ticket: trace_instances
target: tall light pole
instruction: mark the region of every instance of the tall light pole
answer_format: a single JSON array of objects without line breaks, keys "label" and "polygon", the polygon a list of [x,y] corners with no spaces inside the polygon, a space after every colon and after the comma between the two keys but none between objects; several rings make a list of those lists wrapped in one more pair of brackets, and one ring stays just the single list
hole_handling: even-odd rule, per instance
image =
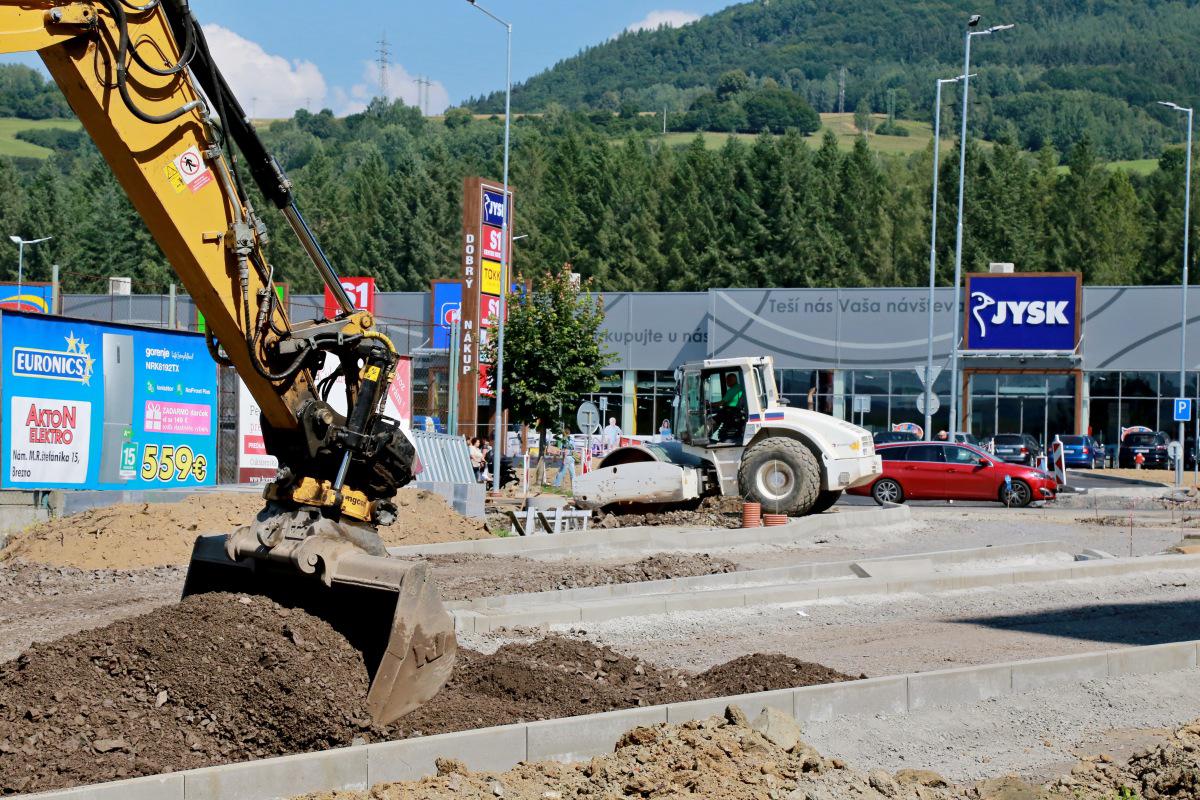
[{"label": "tall light pole", "polygon": [[[1183,239],[1183,254],[1181,287],[1180,360],[1179,398],[1186,397],[1186,342],[1188,306],[1187,297],[1189,277],[1190,211],[1190,192],[1192,165],[1193,124],[1194,112],[1193,108],[1180,106],[1172,102],[1159,101],[1159,104],[1182,113],[1186,113],[1188,126],[1185,183],[1185,213]],[[1175,465],[1175,482],[1177,487],[1182,485],[1183,467],[1186,449],[1185,423],[1181,421],[1178,425],[1178,440],[1181,449]]]},{"label": "tall light pole", "polygon": [[500,303],[498,327],[496,378],[496,409],[493,460],[493,491],[498,493],[501,488],[500,464],[505,442],[505,429],[503,421],[504,339],[507,308],[507,294],[510,287],[508,271],[510,246],[509,229],[511,214],[511,199],[509,189],[509,177],[511,129],[512,24],[500,18],[473,0],[466,1],[505,28],[507,49],[506,60],[506,89],[503,170],[504,214],[502,226],[502,245]]},{"label": "tall light pole", "polygon": [[1016,27],[1011,24],[993,26],[983,30],[975,30],[981,19],[981,15],[973,15],[968,22],[964,39],[964,66],[962,74],[962,105],[960,143],[960,161],[955,259],[953,329],[951,339],[951,406],[949,416],[950,427],[949,436],[950,441],[955,441],[959,426],[959,397],[960,383],[958,357],[961,320],[959,313],[961,306],[961,280],[966,153],[970,67],[971,39],[976,36],[989,35]]},{"label": "tall light pole", "polygon": [[944,85],[961,81],[963,76],[950,79],[937,79],[934,124],[931,233],[929,278],[928,307],[928,320],[929,336],[925,382],[925,410],[924,415],[926,440],[933,440],[932,423],[933,369],[935,320],[934,310],[935,296],[937,232],[938,214],[940,154],[940,137],[942,98],[942,89]]},{"label": "tall light pole", "polygon": [[10,235],[10,240],[19,246],[19,259],[17,289],[17,302],[19,308],[21,302],[20,298],[23,290],[23,250],[26,245],[33,245],[48,241],[54,237],[48,237],[32,240],[26,240],[19,236],[15,235]]}]

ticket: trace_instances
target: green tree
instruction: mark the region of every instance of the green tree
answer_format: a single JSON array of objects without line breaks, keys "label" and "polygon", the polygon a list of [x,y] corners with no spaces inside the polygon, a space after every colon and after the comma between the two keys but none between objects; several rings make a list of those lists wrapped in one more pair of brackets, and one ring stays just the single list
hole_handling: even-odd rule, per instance
[{"label": "green tree", "polygon": [[872,109],[868,98],[865,96],[859,100],[854,112],[854,123],[859,132],[863,134],[870,134],[872,131]]},{"label": "green tree", "polygon": [[470,110],[465,108],[451,108],[445,112],[443,121],[445,126],[452,130],[462,128],[467,126],[473,121],[473,116]]},{"label": "green tree", "polygon": [[[570,265],[566,265],[536,280],[532,291],[526,294],[510,294],[508,298],[509,315],[505,330],[505,405],[514,421],[537,426],[540,430],[539,453],[547,453],[547,429],[560,430],[565,423],[561,414],[582,396],[598,390],[600,373],[612,360],[615,355],[605,349],[600,338],[600,327],[604,319],[603,298],[588,291],[589,287],[575,278]],[[496,361],[496,340],[491,337],[482,350],[482,359],[489,364]],[[495,374],[493,370],[488,377],[490,390],[495,391]],[[545,459],[539,463],[539,482],[544,478]]]},{"label": "green tree", "polygon": [[716,97],[721,101],[727,101],[750,88],[750,80],[743,70],[727,71],[718,78],[715,89]]},{"label": "green tree", "polygon": [[747,130],[754,133],[766,131],[779,132],[793,128],[806,135],[814,132],[821,127],[820,117],[801,96],[793,92],[777,88],[766,88],[754,93],[744,101],[743,106],[747,119]]}]

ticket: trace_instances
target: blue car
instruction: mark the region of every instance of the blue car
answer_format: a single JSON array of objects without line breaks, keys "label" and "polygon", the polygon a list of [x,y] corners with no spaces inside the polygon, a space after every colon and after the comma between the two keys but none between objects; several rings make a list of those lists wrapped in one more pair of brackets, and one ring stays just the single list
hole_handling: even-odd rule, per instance
[{"label": "blue car", "polygon": [[1105,452],[1103,446],[1090,436],[1084,435],[1063,435],[1058,437],[1063,442],[1066,466],[1070,468],[1083,468],[1092,469],[1105,466]]}]

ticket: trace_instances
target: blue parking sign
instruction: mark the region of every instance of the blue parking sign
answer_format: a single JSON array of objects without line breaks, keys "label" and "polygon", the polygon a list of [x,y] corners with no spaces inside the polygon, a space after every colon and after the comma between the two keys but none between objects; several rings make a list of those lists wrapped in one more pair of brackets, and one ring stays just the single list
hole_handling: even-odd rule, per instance
[{"label": "blue parking sign", "polygon": [[1182,398],[1178,398],[1174,400],[1174,422],[1190,422],[1192,419],[1192,399]]}]

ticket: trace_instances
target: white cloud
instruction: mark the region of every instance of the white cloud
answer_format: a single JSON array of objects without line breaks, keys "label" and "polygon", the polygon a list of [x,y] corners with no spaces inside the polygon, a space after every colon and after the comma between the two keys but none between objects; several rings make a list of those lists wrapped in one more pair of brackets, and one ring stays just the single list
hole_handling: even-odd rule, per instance
[{"label": "white cloud", "polygon": [[[449,93],[440,81],[432,81],[427,87],[417,83],[421,76],[413,76],[401,65],[391,64],[388,71],[388,100],[400,100],[410,106],[420,107],[430,115],[442,114],[450,106]],[[343,115],[362,112],[373,98],[380,95],[379,67],[375,62],[363,62],[362,81],[347,88],[335,87],[332,92],[332,106],[336,114]]]},{"label": "white cloud", "polygon": [[[262,46],[222,26],[213,24],[203,26],[215,59],[246,111],[254,118],[290,118],[299,107],[314,110],[331,107],[338,116],[361,112],[379,92],[379,73],[376,63],[364,62],[361,82],[348,87],[329,86],[319,67],[308,60],[291,60],[266,52]],[[411,106],[424,105],[429,114],[440,114],[450,105],[448,92],[442,82],[434,81],[427,87],[419,86],[417,79],[400,65],[392,65],[389,70],[389,99],[402,101]]]},{"label": "white cloud", "polygon": [[321,106],[328,91],[326,82],[320,70],[314,63],[304,60],[289,60],[281,56],[268,53],[258,44],[220,25],[204,24],[204,31],[216,62],[243,106],[252,117],[261,118],[291,117],[297,108],[306,107],[313,108]]},{"label": "white cloud", "polygon": [[679,10],[656,10],[650,12],[645,18],[630,25],[626,30],[630,32],[645,30],[655,30],[664,25],[671,27],[679,27],[700,20],[700,15],[691,12]]}]

